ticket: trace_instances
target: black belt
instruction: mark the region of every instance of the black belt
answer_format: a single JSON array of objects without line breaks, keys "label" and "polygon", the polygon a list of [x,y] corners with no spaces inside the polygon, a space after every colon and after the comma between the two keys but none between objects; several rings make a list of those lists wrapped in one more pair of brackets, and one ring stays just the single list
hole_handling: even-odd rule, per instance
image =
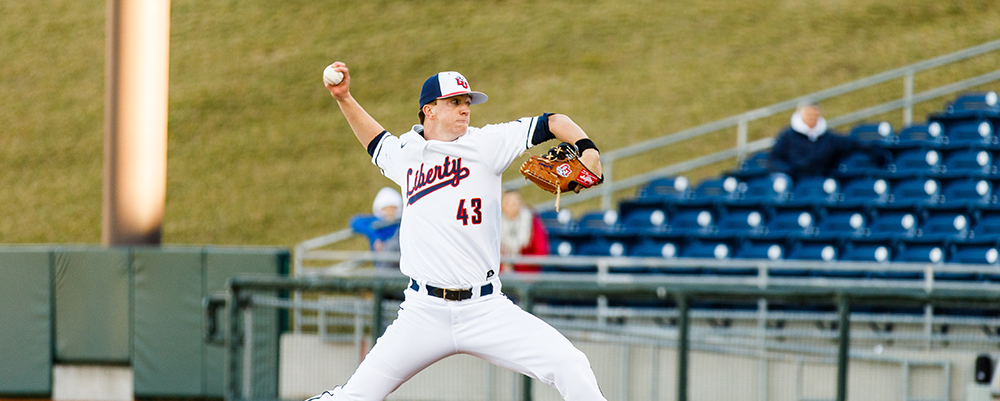
[{"label": "black belt", "polygon": [[[474,295],[472,289],[452,289],[435,287],[430,285],[425,285],[428,295],[448,300],[457,301],[470,299]],[[485,296],[493,293],[493,283],[487,283],[480,288],[480,296]],[[419,293],[419,285],[415,280],[411,278],[410,288]]]}]

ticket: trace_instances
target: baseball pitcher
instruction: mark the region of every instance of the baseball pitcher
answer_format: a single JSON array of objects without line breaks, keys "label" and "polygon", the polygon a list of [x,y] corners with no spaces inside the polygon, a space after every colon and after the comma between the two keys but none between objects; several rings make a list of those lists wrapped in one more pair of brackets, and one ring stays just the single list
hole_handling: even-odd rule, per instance
[{"label": "baseball pitcher", "polygon": [[344,62],[333,63],[332,68],[343,75],[338,84],[325,83],[356,136],[383,174],[399,185],[404,204],[400,229],[400,270],[411,279],[397,318],[386,330],[347,382],[308,401],[379,401],[411,377],[434,362],[454,354],[468,354],[537,379],[557,389],[565,400],[581,401],[604,400],[587,357],[553,327],[518,307],[504,296],[498,274],[500,267],[501,174],[525,150],[554,138],[566,143],[553,153],[567,154],[584,165],[583,177],[566,181],[566,177],[581,172],[559,164],[557,155],[543,160],[531,177],[540,186],[546,185],[574,191],[600,183],[601,169],[598,149],[578,125],[565,115],[548,114],[480,128],[470,127],[471,106],[488,101],[486,94],[471,90],[468,80],[457,72],[441,72],[425,80],[419,95],[419,125],[398,137],[390,134],[360,106],[350,93],[351,74]]}]

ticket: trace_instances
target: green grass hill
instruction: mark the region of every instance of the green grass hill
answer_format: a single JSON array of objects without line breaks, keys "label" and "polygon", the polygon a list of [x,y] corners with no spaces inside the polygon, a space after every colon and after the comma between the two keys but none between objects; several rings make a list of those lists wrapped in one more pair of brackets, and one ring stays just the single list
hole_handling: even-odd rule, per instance
[{"label": "green grass hill", "polygon": [[[441,70],[461,70],[475,88],[490,94],[490,102],[474,108],[473,126],[550,112],[566,113],[583,126],[603,150],[613,149],[1000,38],[1000,2],[992,0],[822,0],[536,1],[528,0],[458,1],[172,0],[168,182],[163,239],[166,244],[292,245],[299,241],[345,227],[350,215],[369,212],[372,198],[380,187],[393,185],[373,166],[320,81],[323,67],[336,59],[347,62],[352,70],[354,96],[391,132],[402,133],[416,122],[417,96],[423,79]],[[105,0],[6,0],[0,4],[0,243],[99,243],[101,231]],[[693,141],[647,156],[664,162],[736,143],[732,134]],[[770,126],[754,128],[754,138],[772,134],[788,119],[784,115]],[[870,97],[902,93],[901,82],[871,92]],[[994,60],[957,69],[997,68]],[[531,193],[529,199],[544,200],[544,195]]]}]

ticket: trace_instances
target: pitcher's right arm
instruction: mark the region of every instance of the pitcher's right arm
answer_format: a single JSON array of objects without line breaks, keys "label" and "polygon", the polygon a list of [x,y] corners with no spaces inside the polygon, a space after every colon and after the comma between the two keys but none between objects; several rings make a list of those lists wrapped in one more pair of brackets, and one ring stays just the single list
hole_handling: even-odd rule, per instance
[{"label": "pitcher's right arm", "polygon": [[372,140],[386,130],[371,116],[370,116],[354,98],[350,95],[350,73],[345,63],[336,61],[333,65],[335,70],[343,73],[345,78],[337,85],[324,84],[334,99],[336,99],[341,110],[362,146],[367,148]]}]

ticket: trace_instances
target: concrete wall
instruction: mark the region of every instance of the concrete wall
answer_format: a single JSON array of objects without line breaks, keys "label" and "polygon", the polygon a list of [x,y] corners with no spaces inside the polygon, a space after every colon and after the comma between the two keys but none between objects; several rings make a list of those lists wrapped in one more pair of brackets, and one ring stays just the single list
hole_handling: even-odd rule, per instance
[{"label": "concrete wall", "polygon": [[[796,401],[799,391],[804,399],[831,399],[835,398],[836,364],[806,363],[800,366],[795,360],[770,360],[762,364],[758,358],[696,351],[689,353],[689,399],[693,401],[761,401],[763,381],[767,381],[764,396],[769,401]],[[911,399],[935,399],[966,400],[966,386],[973,381],[974,360],[978,352],[941,350],[925,351],[904,351],[886,347],[878,357],[888,361],[851,359],[847,399],[871,401],[898,401],[903,399],[903,366],[896,359],[935,361],[946,360],[951,362],[951,394],[945,394],[943,370],[937,367],[911,367],[908,393]],[[604,393],[609,400],[674,400],[676,396],[676,353],[673,348],[574,341],[588,356]],[[521,377],[471,356],[461,355],[446,358],[418,374],[390,396],[388,400],[515,400]],[[353,344],[324,342],[317,335],[288,333],[281,338],[280,382],[279,395],[285,399],[304,399],[345,383],[357,365],[359,352]],[[557,391],[536,381],[533,386],[536,401],[561,401]],[[766,368],[766,377],[759,373]]]}]

